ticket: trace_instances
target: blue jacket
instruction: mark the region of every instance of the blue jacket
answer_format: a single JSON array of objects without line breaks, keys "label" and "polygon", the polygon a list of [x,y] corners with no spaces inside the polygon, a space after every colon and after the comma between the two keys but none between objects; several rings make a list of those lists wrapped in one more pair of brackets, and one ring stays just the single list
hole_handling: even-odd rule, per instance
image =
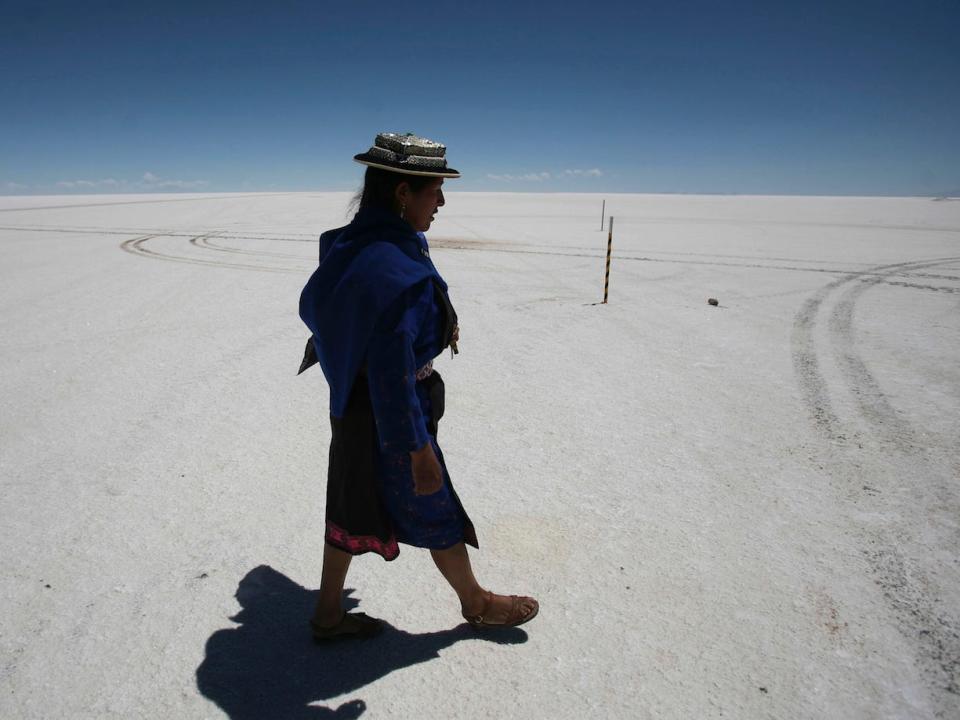
[{"label": "blue jacket", "polygon": [[336,417],[343,417],[354,381],[366,360],[368,350],[382,317],[405,293],[424,281],[432,281],[446,291],[447,286],[429,258],[422,235],[393,213],[367,208],[359,212],[351,223],[334,236],[326,232],[321,242],[321,263],[303,289],[300,300],[300,316],[313,334],[312,340],[317,359],[330,387],[330,413]]}]

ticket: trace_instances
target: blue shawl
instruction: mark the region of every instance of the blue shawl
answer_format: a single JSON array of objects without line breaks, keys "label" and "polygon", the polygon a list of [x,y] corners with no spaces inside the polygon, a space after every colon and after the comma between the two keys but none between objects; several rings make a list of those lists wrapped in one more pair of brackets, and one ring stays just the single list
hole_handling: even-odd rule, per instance
[{"label": "blue shawl", "polygon": [[373,331],[381,315],[408,288],[427,279],[433,279],[446,291],[447,287],[427,255],[424,238],[397,215],[383,210],[367,208],[358,212],[354,220],[333,239],[328,235],[321,244],[321,262],[302,291],[299,308],[300,317],[313,333],[313,343],[317,358],[330,388],[330,413],[337,418],[344,415],[354,381],[364,363]]}]

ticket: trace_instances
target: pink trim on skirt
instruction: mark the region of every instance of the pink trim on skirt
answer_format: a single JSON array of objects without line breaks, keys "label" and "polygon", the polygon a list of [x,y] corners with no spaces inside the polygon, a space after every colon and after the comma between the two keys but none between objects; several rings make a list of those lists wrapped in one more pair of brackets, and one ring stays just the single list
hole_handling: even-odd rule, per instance
[{"label": "pink trim on skirt", "polygon": [[371,535],[351,535],[344,529],[327,520],[326,525],[325,541],[336,547],[351,554],[356,555],[372,551],[380,555],[386,560],[394,560],[399,554],[399,547],[395,535],[391,534],[390,539],[386,542],[381,541],[378,537]]}]

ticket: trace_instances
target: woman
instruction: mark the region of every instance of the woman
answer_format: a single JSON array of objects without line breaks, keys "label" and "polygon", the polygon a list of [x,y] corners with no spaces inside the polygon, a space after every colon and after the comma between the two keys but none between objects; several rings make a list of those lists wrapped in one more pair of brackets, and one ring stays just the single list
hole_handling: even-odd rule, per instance
[{"label": "woman", "polygon": [[438,422],[443,413],[444,386],[431,361],[448,346],[455,354],[459,331],[445,283],[431,261],[425,235],[443,202],[443,179],[460,177],[457,171],[447,167],[444,145],[414,135],[378,134],[373,147],[353,159],[368,166],[358,212],[350,225],[321,235],[321,263],[301,293],[300,316],[313,333],[301,371],[318,361],[329,384],[332,434],[328,473],[325,545],[320,596],[310,625],[317,641],[347,636],[368,637],[381,630],[381,622],[362,613],[345,613],[341,604],[345,578],[353,555],[374,551],[390,561],[399,554],[399,543],[428,548],[438,569],[458,594],[464,618],[476,627],[518,625],[534,618],[540,607],[531,597],[497,595],[482,588],[474,577],[465,543],[478,547],[475,531],[454,490],[436,439]]}]

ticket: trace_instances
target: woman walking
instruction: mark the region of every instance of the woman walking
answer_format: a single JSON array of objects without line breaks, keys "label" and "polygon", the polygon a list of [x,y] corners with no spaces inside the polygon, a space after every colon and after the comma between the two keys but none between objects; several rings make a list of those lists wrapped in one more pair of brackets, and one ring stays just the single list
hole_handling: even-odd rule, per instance
[{"label": "woman walking", "polygon": [[429,549],[436,566],[460,598],[462,616],[475,627],[519,625],[535,617],[540,606],[531,597],[495,594],[481,587],[473,573],[465,544],[479,548],[475,531],[452,485],[436,437],[444,402],[444,384],[431,361],[449,346],[455,354],[460,331],[445,283],[431,261],[425,235],[444,200],[443,179],[460,177],[457,171],[447,166],[444,145],[409,134],[381,133],[372,148],[353,159],[367,166],[358,212],[348,226],[321,235],[320,264],[301,293],[300,316],[313,333],[301,371],[318,361],[330,388],[331,443],[328,469],[325,544],[320,594],[311,626],[317,641],[349,636],[368,637],[380,631],[381,622],[362,613],[345,613],[342,607],[343,587],[352,556],[371,551],[390,561],[398,556],[400,543]]}]

